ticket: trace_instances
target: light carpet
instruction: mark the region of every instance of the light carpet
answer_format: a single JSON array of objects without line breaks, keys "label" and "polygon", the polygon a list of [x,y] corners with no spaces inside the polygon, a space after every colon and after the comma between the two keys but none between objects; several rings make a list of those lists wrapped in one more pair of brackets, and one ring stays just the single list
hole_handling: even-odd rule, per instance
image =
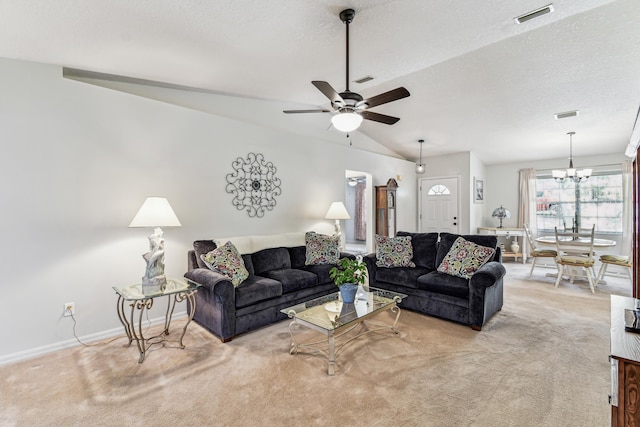
[{"label": "light carpet", "polygon": [[[610,279],[592,295],[586,282],[564,283],[554,289],[554,279],[544,276],[545,270],[536,268],[532,278],[527,278],[529,265],[506,263],[505,306],[478,333],[469,327],[404,310],[399,320],[399,335],[369,334],[345,347],[338,357],[335,376],[327,376],[327,361],[318,355],[303,353],[289,355],[289,321],[281,322],[223,343],[194,323],[189,326],[183,351],[174,344],[154,347],[143,364],[137,364],[138,352],[121,339],[103,346],[77,347],[0,368],[0,426],[114,426],[118,425],[243,426],[267,425],[368,426],[398,425],[413,426],[609,426],[610,410],[606,399],[610,391],[609,354],[610,294],[631,295],[629,279]],[[177,335],[183,322],[174,322],[171,335]],[[379,317],[391,322],[389,312]]]}]

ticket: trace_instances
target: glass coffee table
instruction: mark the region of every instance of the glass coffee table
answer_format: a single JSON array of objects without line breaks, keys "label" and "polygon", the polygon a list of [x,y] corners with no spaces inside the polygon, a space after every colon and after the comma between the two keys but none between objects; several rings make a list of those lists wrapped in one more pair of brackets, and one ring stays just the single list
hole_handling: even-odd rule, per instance
[{"label": "glass coffee table", "polygon": [[[185,348],[183,341],[187,328],[193,317],[196,305],[195,294],[201,285],[186,278],[168,279],[162,290],[152,293],[143,292],[141,284],[137,284],[123,287],[112,287],[118,296],[117,305],[117,312],[129,341],[129,347],[135,339],[140,354],[138,363],[143,363],[147,350],[153,345],[162,343],[169,334],[169,329],[176,302],[188,301],[191,307],[186,324],[184,326],[178,342],[181,349]],[[165,322],[163,331],[158,335],[146,338],[143,334],[143,312],[152,308],[155,298],[167,297],[167,307],[165,315]],[[138,310],[138,315],[136,320],[136,310]]]},{"label": "glass coffee table", "polygon": [[[334,375],[335,367],[335,359],[339,351],[347,344],[353,340],[367,333],[388,329],[394,334],[398,333],[396,328],[401,310],[397,305],[408,295],[370,287],[360,286],[353,304],[343,303],[340,299],[340,293],[337,292],[280,310],[293,320],[289,326],[291,337],[291,345],[290,354],[295,354],[300,350],[308,350],[323,354],[328,360],[328,375]],[[305,343],[298,343],[295,338],[294,330],[301,326],[314,330],[326,335],[326,339]],[[386,324],[371,322],[372,318],[388,310],[396,314],[392,324]],[[342,337],[340,344],[336,344],[336,339]]]}]

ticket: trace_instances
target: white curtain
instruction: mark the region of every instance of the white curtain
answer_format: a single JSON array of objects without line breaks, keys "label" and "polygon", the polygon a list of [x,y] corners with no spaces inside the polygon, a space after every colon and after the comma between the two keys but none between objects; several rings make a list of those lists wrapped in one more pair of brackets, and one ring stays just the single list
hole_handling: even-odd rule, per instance
[{"label": "white curtain", "polygon": [[632,189],[633,167],[632,162],[627,160],[622,163],[622,178],[623,200],[623,211],[622,215],[623,227],[623,236],[621,244],[621,255],[627,256],[631,256],[632,252],[633,226],[633,198]]},{"label": "white curtain", "polygon": [[[537,235],[536,216],[536,170],[532,168],[522,169],[519,171],[520,177],[519,182],[520,194],[518,216],[518,227],[522,228],[524,224],[528,224],[529,227],[533,236]],[[528,241],[523,239],[526,243],[528,247]],[[527,252],[530,252],[531,248],[528,248]]]}]

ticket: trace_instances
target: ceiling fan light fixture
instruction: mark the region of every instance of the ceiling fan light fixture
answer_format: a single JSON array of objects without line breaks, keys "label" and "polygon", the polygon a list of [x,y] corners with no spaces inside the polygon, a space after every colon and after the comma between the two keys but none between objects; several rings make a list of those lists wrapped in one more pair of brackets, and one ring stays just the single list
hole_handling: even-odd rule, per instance
[{"label": "ceiling fan light fixture", "polygon": [[359,114],[355,112],[351,111],[342,112],[335,115],[331,118],[331,122],[336,129],[343,132],[350,132],[355,130],[359,127],[363,120],[363,117]]}]

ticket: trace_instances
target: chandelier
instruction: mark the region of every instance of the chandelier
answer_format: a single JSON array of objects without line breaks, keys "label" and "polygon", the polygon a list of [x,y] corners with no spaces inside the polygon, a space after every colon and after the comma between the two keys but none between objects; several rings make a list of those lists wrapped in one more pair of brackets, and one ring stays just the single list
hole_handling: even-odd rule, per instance
[{"label": "chandelier", "polygon": [[556,182],[563,182],[567,177],[577,183],[586,181],[590,176],[592,172],[592,169],[586,168],[581,170],[577,170],[573,165],[572,152],[572,138],[575,132],[570,132],[566,133],[570,136],[570,148],[569,167],[565,170],[553,170],[552,175]]}]

